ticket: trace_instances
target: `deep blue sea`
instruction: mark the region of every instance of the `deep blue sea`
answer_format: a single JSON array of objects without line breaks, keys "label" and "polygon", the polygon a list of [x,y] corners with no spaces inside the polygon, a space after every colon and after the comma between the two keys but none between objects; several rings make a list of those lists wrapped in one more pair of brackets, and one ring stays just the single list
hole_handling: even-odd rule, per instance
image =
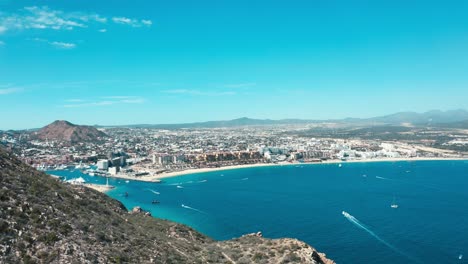
[{"label": "deep blue sea", "polygon": [[[222,240],[238,237],[247,233],[261,231],[265,237],[273,238],[290,237],[305,241],[339,263],[468,263],[468,161],[415,161],[405,162],[342,163],[342,168],[335,164],[311,164],[284,166],[248,168],[195,174],[165,179],[163,183],[150,183],[110,179],[108,183],[118,187],[107,194],[117,199],[130,209],[137,205],[149,211],[155,216],[186,224],[215,239]],[[69,179],[82,176],[90,183],[105,183],[105,178],[84,175],[77,171],[53,171],[52,174],[65,176]],[[390,206],[394,201],[399,206],[396,210]],[[158,205],[151,204],[153,200],[161,201]],[[124,197],[124,192],[128,192],[128,197]]]}]

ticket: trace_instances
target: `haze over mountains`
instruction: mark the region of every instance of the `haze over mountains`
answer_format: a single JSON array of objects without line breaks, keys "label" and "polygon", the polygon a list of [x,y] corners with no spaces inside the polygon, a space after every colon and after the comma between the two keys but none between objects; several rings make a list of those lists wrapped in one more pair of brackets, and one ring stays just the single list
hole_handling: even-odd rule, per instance
[{"label": "haze over mountains", "polygon": [[370,118],[356,118],[334,119],[324,120],[302,119],[283,119],[279,120],[267,119],[256,119],[245,117],[231,120],[219,121],[196,122],[192,123],[172,124],[146,124],[124,125],[118,127],[130,127],[170,129],[191,128],[216,128],[225,127],[248,126],[274,125],[295,124],[305,124],[309,123],[314,124],[334,122],[333,123],[353,124],[366,125],[394,125],[409,124],[417,126],[445,126],[455,128],[465,128],[468,123],[468,111],[462,109],[445,111],[435,110],[422,113],[412,112],[401,112],[389,115]]},{"label": "haze over mountains", "polygon": [[258,119],[245,117],[229,120],[199,122],[172,124],[140,124],[118,125],[96,125],[92,126],[76,125],[64,120],[58,120],[40,129],[30,129],[36,131],[35,134],[39,139],[46,140],[54,140],[58,139],[70,142],[82,142],[95,141],[99,138],[103,138],[107,136],[105,133],[95,128],[123,127],[134,128],[176,129],[189,128],[216,128],[246,126],[280,125],[297,124],[309,124],[336,123],[346,125],[372,126],[385,125],[403,125],[424,126],[454,128],[468,128],[468,111],[463,109],[449,111],[433,110],[424,113],[410,112],[400,112],[388,115],[369,118],[355,118],[333,119],[322,120],[310,119],[281,119],[277,120],[271,119]]}]

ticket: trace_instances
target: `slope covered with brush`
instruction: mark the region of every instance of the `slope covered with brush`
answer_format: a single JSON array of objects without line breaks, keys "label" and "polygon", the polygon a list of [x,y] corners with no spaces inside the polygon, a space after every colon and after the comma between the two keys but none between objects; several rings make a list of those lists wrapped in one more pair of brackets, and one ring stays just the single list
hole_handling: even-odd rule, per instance
[{"label": "slope covered with brush", "polygon": [[297,240],[289,239],[271,240],[252,235],[228,241],[215,241],[186,226],[148,216],[143,212],[131,213],[119,202],[105,195],[90,189],[65,184],[22,163],[11,154],[0,148],[0,263],[283,263],[332,263],[308,245]]}]

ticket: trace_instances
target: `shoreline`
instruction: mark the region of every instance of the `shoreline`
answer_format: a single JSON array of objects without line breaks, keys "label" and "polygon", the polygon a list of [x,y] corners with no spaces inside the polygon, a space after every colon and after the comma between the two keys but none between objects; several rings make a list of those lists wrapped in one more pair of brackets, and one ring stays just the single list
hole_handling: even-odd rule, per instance
[{"label": "shoreline", "polygon": [[320,162],[306,162],[302,163],[298,162],[290,163],[289,162],[283,163],[263,163],[240,165],[227,166],[214,168],[207,168],[191,169],[180,171],[165,173],[151,176],[147,176],[135,177],[124,175],[114,175],[110,177],[139,181],[152,182],[161,182],[162,179],[182,176],[194,174],[241,169],[260,167],[264,167],[297,166],[309,165],[332,164],[336,164],[377,162],[401,162],[408,161],[406,162],[419,161],[468,161],[468,158],[443,158],[417,157],[415,158],[393,158],[371,159],[350,160],[346,161],[338,160],[328,160]]},{"label": "shoreline", "polygon": [[93,189],[102,193],[106,193],[106,192],[115,188],[114,186],[106,185],[94,184],[88,183],[86,183],[82,185],[88,188]]}]

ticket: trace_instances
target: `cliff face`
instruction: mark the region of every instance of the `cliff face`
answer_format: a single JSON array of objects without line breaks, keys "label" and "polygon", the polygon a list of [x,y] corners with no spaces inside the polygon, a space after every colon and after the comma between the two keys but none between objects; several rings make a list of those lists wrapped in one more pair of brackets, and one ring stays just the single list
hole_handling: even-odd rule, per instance
[{"label": "cliff face", "polygon": [[288,263],[333,263],[308,245],[297,240],[291,239],[270,240],[254,235],[248,235],[237,239],[220,242],[211,239],[186,226],[154,218],[143,213],[128,213],[122,204],[101,193],[82,187],[74,187],[63,183],[24,164],[0,148],[0,263]]},{"label": "cliff face", "polygon": [[75,142],[92,142],[100,140],[100,139],[108,136],[105,133],[93,127],[89,126],[83,126],[75,125],[69,122],[61,120],[58,120],[46,126],[40,130],[36,134],[37,138],[44,140],[52,140],[68,142],[74,143]]}]

